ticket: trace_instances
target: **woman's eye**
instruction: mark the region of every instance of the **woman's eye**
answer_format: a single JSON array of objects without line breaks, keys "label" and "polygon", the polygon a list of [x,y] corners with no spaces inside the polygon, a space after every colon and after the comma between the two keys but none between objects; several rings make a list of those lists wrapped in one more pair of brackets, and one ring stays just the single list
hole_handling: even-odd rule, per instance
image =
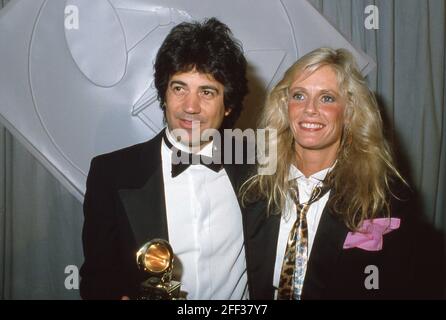
[{"label": "woman's eye", "polygon": [[293,94],[292,98],[295,100],[299,100],[299,101],[304,99],[304,95],[299,93],[294,93],[296,94]]},{"label": "woman's eye", "polygon": [[335,102],[335,101],[334,97],[326,95],[325,94],[322,98],[322,102],[326,103],[330,103]]}]

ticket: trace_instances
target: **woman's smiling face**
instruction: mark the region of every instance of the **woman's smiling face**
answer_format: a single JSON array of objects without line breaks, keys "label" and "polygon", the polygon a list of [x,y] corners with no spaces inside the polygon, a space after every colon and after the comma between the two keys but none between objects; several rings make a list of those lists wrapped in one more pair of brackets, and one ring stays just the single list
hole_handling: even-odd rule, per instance
[{"label": "woman's smiling face", "polygon": [[340,145],[345,119],[344,112],[346,103],[340,92],[338,82],[335,71],[329,66],[322,66],[311,74],[305,73],[297,74],[291,84],[289,89],[288,112],[290,127],[294,137],[296,151],[299,153],[306,150],[312,150],[329,151],[336,152]]}]

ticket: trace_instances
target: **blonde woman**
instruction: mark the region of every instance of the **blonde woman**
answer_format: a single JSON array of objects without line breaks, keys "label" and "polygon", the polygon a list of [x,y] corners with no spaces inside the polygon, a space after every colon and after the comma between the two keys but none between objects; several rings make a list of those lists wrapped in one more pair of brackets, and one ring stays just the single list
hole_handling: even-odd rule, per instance
[{"label": "blonde woman", "polygon": [[277,130],[277,138],[269,150],[277,149],[277,172],[272,175],[255,175],[242,186],[241,194],[245,209],[246,244],[250,295],[251,299],[333,299],[404,298],[414,291],[408,289],[414,284],[409,266],[411,246],[408,220],[404,216],[409,203],[404,180],[398,172],[383,133],[382,122],[376,100],[359,71],[351,54],[343,49],[320,48],[299,59],[285,74],[269,95],[261,117],[260,127]]}]

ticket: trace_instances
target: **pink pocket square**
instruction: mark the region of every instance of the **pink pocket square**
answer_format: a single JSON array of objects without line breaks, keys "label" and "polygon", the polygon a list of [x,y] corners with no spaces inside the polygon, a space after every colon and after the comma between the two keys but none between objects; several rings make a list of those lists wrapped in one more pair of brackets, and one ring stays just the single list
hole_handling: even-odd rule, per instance
[{"label": "pink pocket square", "polygon": [[379,219],[368,220],[364,220],[362,225],[357,232],[349,232],[344,243],[343,248],[348,249],[356,247],[369,251],[381,251],[383,244],[383,235],[388,233],[399,228],[400,226],[400,218],[377,218]]}]

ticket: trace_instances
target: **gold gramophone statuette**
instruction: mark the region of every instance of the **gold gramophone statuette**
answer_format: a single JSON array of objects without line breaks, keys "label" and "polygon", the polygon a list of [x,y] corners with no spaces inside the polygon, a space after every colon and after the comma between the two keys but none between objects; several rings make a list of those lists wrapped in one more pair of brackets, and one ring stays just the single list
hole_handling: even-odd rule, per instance
[{"label": "gold gramophone statuette", "polygon": [[172,276],[173,262],[174,258],[173,251],[169,243],[162,239],[153,239],[138,250],[136,257],[138,267],[149,274],[149,278],[141,283],[140,290],[140,299],[145,300],[174,300],[179,298],[181,284],[180,282],[171,280]]}]

